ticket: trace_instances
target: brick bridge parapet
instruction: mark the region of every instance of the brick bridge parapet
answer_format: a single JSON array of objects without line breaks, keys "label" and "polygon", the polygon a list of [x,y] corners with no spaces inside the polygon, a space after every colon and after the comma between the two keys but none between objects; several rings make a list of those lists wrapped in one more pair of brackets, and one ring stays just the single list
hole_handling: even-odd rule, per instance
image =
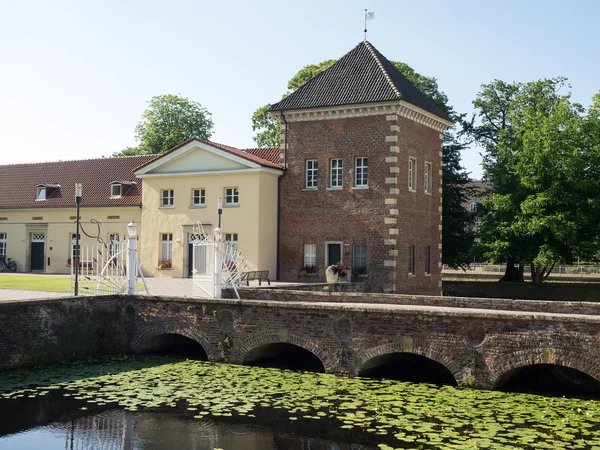
[{"label": "brick bridge parapet", "polygon": [[[600,315],[595,304],[579,304],[578,314],[566,313],[569,305],[558,302],[536,302],[537,308],[530,306],[513,311],[484,308],[484,303],[473,303],[479,308],[469,308],[459,300],[440,305],[410,296],[399,304],[383,303],[361,303],[361,296],[349,296],[343,304],[336,296],[334,301],[252,300],[173,298],[157,297],[104,296],[93,298],[71,298],[36,301],[0,303],[0,350],[5,357],[0,362],[0,370],[106,353],[140,353],[146,351],[156,339],[169,334],[179,334],[198,342],[212,362],[243,363],[250,352],[265,344],[288,343],[306,349],[320,359],[326,372],[356,375],[374,358],[395,353],[412,353],[426,357],[444,366],[454,377],[457,383],[492,389],[503,375],[517,368],[533,364],[556,364],[576,369],[600,381]],[[542,312],[553,308],[562,312]]]}]

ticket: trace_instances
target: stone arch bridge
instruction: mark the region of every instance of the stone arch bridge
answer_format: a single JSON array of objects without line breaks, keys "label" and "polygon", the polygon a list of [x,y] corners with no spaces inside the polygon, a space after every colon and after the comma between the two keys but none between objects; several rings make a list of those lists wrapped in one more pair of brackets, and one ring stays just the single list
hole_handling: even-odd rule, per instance
[{"label": "stone arch bridge", "polygon": [[[479,388],[492,388],[511,371],[534,364],[554,364],[575,369],[600,381],[600,307],[589,303],[586,310],[567,302],[522,302],[506,300],[507,304],[517,310],[504,310],[492,300],[474,300],[475,306],[481,301],[493,309],[460,307],[456,299],[446,299],[448,307],[430,303],[439,302],[439,298],[406,297],[403,304],[394,304],[314,301],[313,297],[307,301],[279,300],[204,300],[141,298],[126,300],[128,307],[134,309],[136,326],[130,342],[131,352],[145,352],[153,338],[166,334],[179,334],[194,340],[202,346],[210,361],[240,364],[245,362],[248,355],[258,348],[280,343],[292,344],[313,354],[321,361],[326,372],[359,375],[376,360],[400,353],[419,355],[437,363],[449,371],[458,385],[468,384]],[[341,293],[337,299],[358,300]],[[540,312],[544,308],[555,312]]]},{"label": "stone arch bridge", "polygon": [[[274,291],[259,294],[268,299],[239,300],[113,296],[6,302],[0,303],[0,350],[5,357],[0,362],[0,370],[106,353],[142,353],[149,350],[163,336],[184,336],[198,343],[212,362],[243,363],[258,349],[288,343],[317,357],[326,372],[356,375],[391,355],[418,355],[448,370],[457,384],[492,389],[508,374],[522,367],[538,364],[552,364],[572,368],[600,381],[600,304],[590,303],[525,301],[344,293],[299,293]],[[252,297],[252,292],[244,292],[244,297]]]}]

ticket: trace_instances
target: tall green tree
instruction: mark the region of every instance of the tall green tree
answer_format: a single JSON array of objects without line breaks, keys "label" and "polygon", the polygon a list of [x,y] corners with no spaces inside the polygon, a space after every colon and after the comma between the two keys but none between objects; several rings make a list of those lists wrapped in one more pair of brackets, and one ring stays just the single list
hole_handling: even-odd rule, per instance
[{"label": "tall green tree", "polygon": [[531,266],[531,278],[534,283],[544,282],[557,264],[572,262],[578,258],[590,258],[598,251],[598,232],[595,224],[600,218],[599,198],[600,178],[598,174],[598,152],[594,147],[596,141],[590,135],[590,131],[597,128],[598,120],[594,118],[594,104],[587,118],[582,106],[572,102],[569,93],[560,93],[565,85],[565,78],[554,78],[512,86],[506,114],[492,116],[489,110],[486,117],[495,117],[505,124],[490,141],[484,165],[485,177],[494,185],[490,197],[482,202],[484,216],[481,237],[487,256],[496,261],[514,261]]},{"label": "tall green tree", "polygon": [[[443,226],[442,230],[443,252],[443,264],[456,268],[468,266],[471,259],[471,247],[473,240],[473,234],[467,230],[467,225],[471,220],[470,214],[463,206],[470,193],[468,186],[470,182],[468,174],[460,165],[460,156],[466,145],[456,127],[444,133],[443,170]],[[440,90],[435,78],[422,75],[405,63],[397,61],[391,61],[416,87],[455,122],[462,124],[464,117],[456,113],[449,104],[447,96]],[[252,117],[252,129],[258,133],[253,137],[259,147],[279,145],[280,131],[279,124],[267,111],[271,105],[267,104],[257,109]],[[283,96],[285,98],[313,77],[333,64],[336,60],[327,60],[318,64],[308,65],[303,68],[293,77],[289,81],[287,86],[288,90]]]},{"label": "tall green tree", "polygon": [[152,97],[138,124],[135,129],[135,136],[138,146],[133,148],[129,147],[112,155],[116,156],[123,156],[139,154],[158,154],[163,153],[192,137],[208,140],[212,135],[213,123],[210,112],[199,103],[185,97],[170,94]]}]

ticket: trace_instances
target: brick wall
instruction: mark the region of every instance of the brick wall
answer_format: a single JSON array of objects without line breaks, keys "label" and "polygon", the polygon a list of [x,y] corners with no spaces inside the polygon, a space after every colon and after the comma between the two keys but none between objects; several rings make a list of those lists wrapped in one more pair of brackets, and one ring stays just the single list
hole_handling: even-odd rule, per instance
[{"label": "brick wall", "polygon": [[[316,244],[318,281],[325,280],[326,242],[342,242],[343,264],[353,266],[353,244],[367,244],[368,272],[367,289],[373,292],[389,292],[431,294],[441,294],[439,261],[440,229],[440,196],[441,142],[439,132],[397,115],[378,115],[342,119],[289,122],[287,134],[287,171],[280,183],[280,279],[296,280],[304,263],[304,244]],[[368,189],[353,189],[356,157],[369,157]],[[330,158],[343,158],[343,187],[339,190],[328,189],[330,181],[329,166]],[[312,159],[319,161],[318,190],[305,190],[305,162]],[[408,156],[416,157],[416,192],[408,192]],[[432,193],[427,195],[424,191],[425,160],[432,165]],[[415,245],[416,275],[408,275],[408,245]],[[430,274],[424,274],[424,246],[431,248]]]}]

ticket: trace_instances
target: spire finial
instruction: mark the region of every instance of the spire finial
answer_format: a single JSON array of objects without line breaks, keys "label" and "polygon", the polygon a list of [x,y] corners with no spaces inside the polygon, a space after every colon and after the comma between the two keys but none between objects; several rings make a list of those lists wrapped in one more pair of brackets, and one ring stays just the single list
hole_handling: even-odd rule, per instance
[{"label": "spire finial", "polygon": [[373,20],[374,18],[374,12],[368,12],[367,8],[365,8],[364,13],[365,14],[364,19],[365,23],[364,32],[364,38],[366,42],[367,34],[367,23],[366,25],[367,20]]}]

